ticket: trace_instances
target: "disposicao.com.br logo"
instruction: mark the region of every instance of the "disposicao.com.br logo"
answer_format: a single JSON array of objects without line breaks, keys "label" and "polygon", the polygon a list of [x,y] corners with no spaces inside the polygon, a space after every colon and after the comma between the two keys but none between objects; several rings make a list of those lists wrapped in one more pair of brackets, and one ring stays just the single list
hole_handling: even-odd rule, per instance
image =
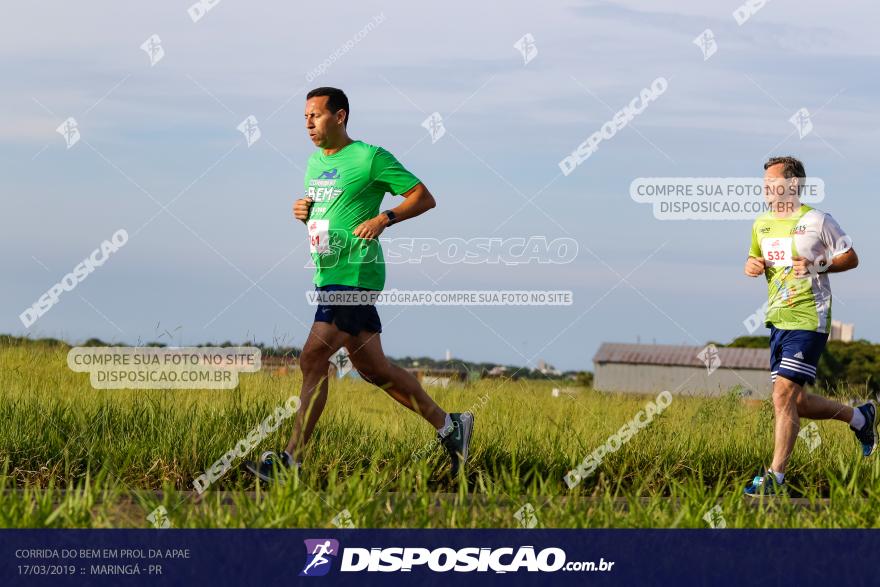
[{"label": "disposicao.com.br logo", "polygon": [[[413,568],[423,566],[434,572],[492,572],[500,574],[522,571],[533,572],[578,571],[610,571],[615,563],[611,561],[567,561],[564,549],[552,547],[536,551],[533,546],[522,546],[517,548],[509,547],[492,548],[486,547],[466,547],[457,549],[446,547],[432,549],[420,547],[401,547],[371,548],[349,547],[343,549],[339,572],[411,572]],[[307,554],[306,563],[300,576],[325,576],[331,568],[332,561],[339,553],[338,541],[330,539],[305,539]]]}]

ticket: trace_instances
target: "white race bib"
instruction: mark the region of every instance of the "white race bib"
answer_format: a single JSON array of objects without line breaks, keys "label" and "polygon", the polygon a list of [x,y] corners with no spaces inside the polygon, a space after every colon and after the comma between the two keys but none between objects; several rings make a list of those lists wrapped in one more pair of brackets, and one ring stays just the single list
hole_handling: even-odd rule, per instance
[{"label": "white race bib", "polygon": [[310,245],[310,253],[324,254],[329,252],[329,220],[325,219],[308,220],[308,230]]},{"label": "white race bib", "polygon": [[785,237],[783,238],[764,238],[761,242],[762,255],[765,261],[766,267],[790,267],[793,265],[792,258],[792,237]]}]

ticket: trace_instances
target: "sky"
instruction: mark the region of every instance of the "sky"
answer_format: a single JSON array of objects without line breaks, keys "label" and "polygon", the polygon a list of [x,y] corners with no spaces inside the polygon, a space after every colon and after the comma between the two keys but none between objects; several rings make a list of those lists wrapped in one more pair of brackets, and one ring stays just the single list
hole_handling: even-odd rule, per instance
[{"label": "sky", "polygon": [[[644,2],[441,3],[363,2],[342,9],[277,2],[218,1],[206,8],[185,2],[17,4],[0,26],[0,173],[5,214],[0,215],[0,266],[8,277],[0,293],[0,332],[81,341],[91,337],[129,344],[157,340],[176,346],[228,340],[303,346],[314,312],[304,296],[311,286],[306,229],[292,218],[291,206],[302,194],[305,163],[313,149],[302,120],[305,95],[313,86],[343,87],[351,101],[351,137],[387,148],[428,186],[438,204],[425,215],[388,228],[382,238],[566,238],[577,242],[577,254],[569,263],[469,264],[426,259],[418,264],[388,265],[386,288],[417,290],[571,290],[572,305],[504,307],[389,306],[381,308],[384,347],[389,356],[428,356],[533,366],[541,359],[561,369],[592,369],[592,358],[602,341],[701,345],[749,334],[743,322],[766,301],[765,284],[742,275],[752,227],[749,219],[663,220],[629,195],[634,178],[760,177],[769,155],[796,155],[825,185],[826,197],[817,207],[833,214],[853,240],[862,262],[853,273],[832,276],[835,319],[855,323],[856,337],[880,342],[880,319],[873,310],[878,287],[872,187],[880,92],[875,5],[853,1],[845,12],[828,3],[767,2],[739,25],[745,10],[736,2]],[[118,230],[126,229],[129,240],[26,329],[18,316]],[[668,88],[566,176],[558,163],[661,76]],[[261,136],[250,145],[238,127],[249,115],[255,117]],[[72,116],[80,137],[71,146],[56,129]],[[436,111],[445,134],[433,137],[422,123]],[[810,112],[808,132],[789,121],[801,107]],[[709,28],[713,42],[702,47],[693,41]],[[533,43],[525,56],[516,46],[525,35]],[[153,57],[140,47],[156,34]],[[387,194],[383,209],[400,200]]]}]

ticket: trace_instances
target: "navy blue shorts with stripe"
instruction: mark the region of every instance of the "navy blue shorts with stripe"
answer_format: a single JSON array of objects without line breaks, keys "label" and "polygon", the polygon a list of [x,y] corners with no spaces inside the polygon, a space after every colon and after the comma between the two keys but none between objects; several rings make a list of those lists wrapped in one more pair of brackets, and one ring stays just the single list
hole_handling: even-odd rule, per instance
[{"label": "navy blue shorts with stripe", "polygon": [[[362,331],[374,333],[382,333],[381,322],[375,305],[330,305],[320,304],[317,308],[314,319],[315,322],[322,322],[335,324],[338,329],[356,337]],[[316,291],[334,291],[338,292],[353,291],[375,291],[363,288],[341,285],[316,286]]]},{"label": "navy blue shorts with stripe", "polygon": [[789,330],[777,329],[771,325],[770,342],[771,364],[771,378],[774,382],[778,374],[800,385],[811,384],[815,382],[818,363],[827,341],[829,334],[803,330]]}]

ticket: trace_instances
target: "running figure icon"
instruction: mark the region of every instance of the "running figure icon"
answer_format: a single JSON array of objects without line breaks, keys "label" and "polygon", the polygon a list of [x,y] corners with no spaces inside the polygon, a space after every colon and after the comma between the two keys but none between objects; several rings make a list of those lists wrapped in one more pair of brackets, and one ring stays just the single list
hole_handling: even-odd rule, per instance
[{"label": "running figure icon", "polygon": [[314,557],[308,565],[303,569],[302,574],[304,575],[308,575],[309,570],[318,566],[329,563],[329,559],[324,556],[327,555],[334,555],[336,554],[333,548],[332,549],[330,540],[325,541],[325,542],[317,544],[311,553]]}]

